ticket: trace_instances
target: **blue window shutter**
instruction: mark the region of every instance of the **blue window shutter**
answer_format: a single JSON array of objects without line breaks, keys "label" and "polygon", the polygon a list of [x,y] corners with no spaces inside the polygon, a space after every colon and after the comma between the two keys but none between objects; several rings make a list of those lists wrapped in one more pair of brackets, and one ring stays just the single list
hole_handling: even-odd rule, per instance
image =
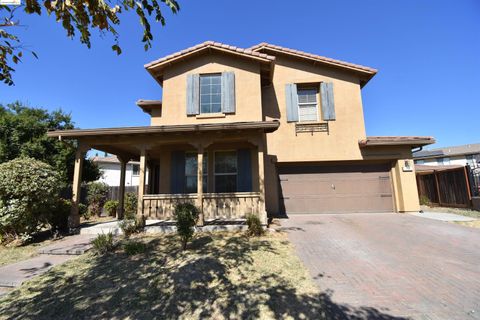
[{"label": "blue window shutter", "polygon": [[235,76],[234,72],[223,72],[221,77],[222,97],[222,113],[235,113]]},{"label": "blue window shutter", "polygon": [[296,84],[286,84],[285,90],[286,94],[286,100],[287,118],[287,122],[295,122],[299,120],[298,111],[298,100],[297,89]]},{"label": "blue window shutter", "polygon": [[187,76],[187,91],[186,93],[187,97],[186,102],[187,100],[186,111],[187,115],[199,115],[200,105],[199,93],[200,89],[199,86],[200,78],[199,74],[191,74]]},{"label": "blue window shutter", "polygon": [[321,82],[320,85],[321,104],[322,110],[322,116],[323,120],[327,121],[334,120],[336,119],[334,102],[333,91],[333,83],[329,82],[331,83]]},{"label": "blue window shutter", "polygon": [[252,174],[251,153],[251,149],[238,149],[237,152],[237,192],[252,192]]},{"label": "blue window shutter", "polygon": [[171,159],[171,175],[170,179],[171,185],[171,193],[177,194],[178,193],[184,193],[185,187],[185,151],[173,151]]}]

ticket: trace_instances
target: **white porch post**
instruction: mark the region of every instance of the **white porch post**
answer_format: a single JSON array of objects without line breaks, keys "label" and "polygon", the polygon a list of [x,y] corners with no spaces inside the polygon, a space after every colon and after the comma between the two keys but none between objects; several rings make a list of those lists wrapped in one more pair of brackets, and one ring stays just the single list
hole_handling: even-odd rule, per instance
[{"label": "white porch post", "polygon": [[145,193],[145,187],[146,167],[147,157],[146,152],[146,148],[142,147],[140,154],[140,158],[139,179],[138,193],[137,212],[137,221],[142,225],[144,225],[145,221],[145,219],[143,211],[143,197]]},{"label": "white porch post", "polygon": [[197,155],[197,203],[196,205],[200,212],[199,213],[199,219],[197,225],[202,226],[204,225],[203,199],[203,151],[204,153],[203,147],[199,147],[197,150],[198,154]]},{"label": "white porch post", "polygon": [[124,215],[124,209],[125,189],[126,168],[128,162],[126,159],[118,157],[120,161],[120,173],[119,194],[119,207],[117,213],[117,219],[123,219]]},{"label": "white porch post", "polygon": [[80,224],[79,206],[80,202],[83,164],[86,149],[84,145],[80,144],[77,149],[75,154],[74,171],[73,181],[72,188],[72,201],[71,212],[68,221],[69,228],[77,228]]},{"label": "white porch post", "polygon": [[267,215],[265,205],[265,189],[264,166],[264,144],[265,146],[263,139],[257,144],[258,150],[258,165],[259,187],[259,195],[260,193],[259,202],[259,217],[261,221],[263,224],[267,224]]}]

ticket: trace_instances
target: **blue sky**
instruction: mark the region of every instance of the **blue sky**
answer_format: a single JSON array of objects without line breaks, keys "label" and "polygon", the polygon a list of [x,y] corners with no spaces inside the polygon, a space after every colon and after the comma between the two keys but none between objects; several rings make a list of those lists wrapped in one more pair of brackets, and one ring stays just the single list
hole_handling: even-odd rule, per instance
[{"label": "blue sky", "polygon": [[14,87],[0,86],[0,104],[20,100],[30,105],[52,109],[61,108],[71,114],[78,127],[84,128],[149,125],[149,117],[134,104],[137,99],[161,99],[161,89],[143,68],[144,63],[207,40],[213,40],[242,47],[248,47],[263,41],[377,68],[380,72],[363,88],[363,100],[367,131],[367,135],[433,135],[441,146],[480,142],[480,0],[445,1],[441,0],[395,0],[277,1],[206,1],[179,0],[182,9],[176,16],[166,12],[167,26],[154,25],[153,31],[155,39],[153,48],[145,52],[141,43],[141,29],[135,16],[131,14],[123,15],[119,33],[123,53],[119,57],[111,50],[112,38],[94,36],[91,50],[66,36],[63,29],[51,17],[21,16],[21,22],[28,27],[17,31],[24,42],[38,54],[39,60],[27,56],[16,69]]}]

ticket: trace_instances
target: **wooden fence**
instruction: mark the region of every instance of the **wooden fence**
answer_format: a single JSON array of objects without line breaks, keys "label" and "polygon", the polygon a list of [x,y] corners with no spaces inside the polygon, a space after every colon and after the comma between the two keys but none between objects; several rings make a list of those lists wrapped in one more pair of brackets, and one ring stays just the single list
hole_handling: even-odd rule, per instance
[{"label": "wooden fence", "polygon": [[[108,200],[116,200],[118,201],[120,197],[120,187],[118,186],[109,186],[109,189]],[[125,194],[128,193],[133,193],[138,194],[138,186],[125,186]]]},{"label": "wooden fence", "polygon": [[418,193],[420,198],[426,197],[432,205],[463,208],[471,207],[471,192],[469,175],[470,175],[468,167],[457,167],[457,168],[433,170],[427,171],[417,171],[416,177],[417,181]]}]

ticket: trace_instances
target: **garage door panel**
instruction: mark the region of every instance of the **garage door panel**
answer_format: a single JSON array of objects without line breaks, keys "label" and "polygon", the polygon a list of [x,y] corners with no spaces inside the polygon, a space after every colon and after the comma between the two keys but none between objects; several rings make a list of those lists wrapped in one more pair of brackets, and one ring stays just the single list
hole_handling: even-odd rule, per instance
[{"label": "garage door panel", "polygon": [[337,213],[360,212],[393,211],[393,202],[389,169],[389,165],[383,165],[326,166],[316,166],[279,168],[279,175],[282,195],[281,196],[286,213]]}]

